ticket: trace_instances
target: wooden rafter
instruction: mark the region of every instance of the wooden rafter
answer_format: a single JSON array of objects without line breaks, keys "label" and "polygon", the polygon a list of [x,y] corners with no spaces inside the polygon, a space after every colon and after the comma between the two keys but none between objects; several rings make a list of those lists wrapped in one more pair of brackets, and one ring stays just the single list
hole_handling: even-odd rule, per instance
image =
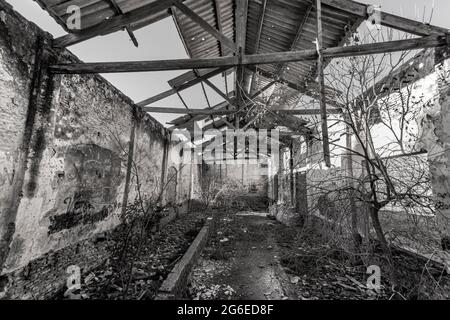
[{"label": "wooden rafter", "polygon": [[174,88],[173,88],[155,96],[148,99],[142,101],[137,104],[139,106],[146,106],[166,98],[181,91],[185,90],[196,85],[200,83],[206,79],[213,77],[219,74],[224,72],[228,69],[227,67],[223,67],[210,72],[193,80],[189,81],[178,87]]},{"label": "wooden rafter", "polygon": [[323,39],[322,16],[322,5],[321,0],[316,0],[317,26],[317,37],[316,41],[318,56],[317,62],[318,76],[319,89],[320,93],[319,99],[320,103],[320,107],[322,134],[322,140],[324,159],[325,163],[327,167],[331,167],[330,149],[329,142],[329,138],[327,116],[326,98],[325,91],[324,61],[323,52]]},{"label": "wooden rafter", "polygon": [[[314,7],[312,3],[308,8],[306,12],[297,29],[296,35],[293,41],[289,50],[290,51],[294,51],[300,41],[302,37],[304,27],[310,17],[310,15]],[[278,74],[277,72],[277,77],[279,78],[283,77],[285,71],[287,67],[287,63],[284,63],[279,66]]]},{"label": "wooden rafter", "polygon": [[227,37],[222,33],[213,27],[201,17],[181,2],[177,2],[173,5],[178,9],[201,27],[220,42],[221,44],[225,45],[229,48],[234,52],[236,51],[236,44]]},{"label": "wooden rafter", "polygon": [[[313,8],[313,7],[312,3],[308,8],[303,18],[300,22],[295,36],[289,49],[289,51],[293,51],[296,47],[300,40],[303,33],[303,29],[308,19]],[[282,63],[278,65],[278,70],[276,73],[276,79],[280,79],[284,74],[288,65],[288,63]],[[273,92],[268,101],[268,105],[272,105],[271,104],[274,98],[274,92]]]},{"label": "wooden rafter", "polygon": [[227,103],[235,108],[233,109],[237,109],[232,100],[216,86],[209,80],[207,79],[206,78],[203,82],[207,85],[212,89],[226,101],[229,102]]},{"label": "wooden rafter", "polygon": [[[135,47],[139,47],[138,41],[137,40],[133,32],[129,26],[126,26],[125,29],[127,32]],[[115,0],[108,0],[111,5],[118,15],[122,15],[124,14],[122,10]]]},{"label": "wooden rafter", "polygon": [[264,24],[264,20],[267,8],[267,0],[263,0],[262,5],[262,9],[258,24],[258,29],[255,44],[255,48],[253,52],[255,54],[257,54],[258,53],[261,40],[262,32]]},{"label": "wooden rafter", "polygon": [[[412,34],[420,36],[441,35],[445,34],[449,30],[402,17],[381,11],[381,25]],[[322,4],[348,13],[359,17],[365,19],[368,17],[368,11],[369,5],[349,0],[322,0]]]},{"label": "wooden rafter", "polygon": [[[147,112],[153,113],[172,114],[190,114],[188,115],[218,116],[229,115],[237,112],[233,110],[228,110],[222,109],[218,110],[210,109],[186,109],[180,108],[158,107],[144,107],[143,110]],[[320,115],[321,111],[318,109],[283,109],[275,108],[270,111],[282,114],[297,115]],[[342,114],[342,110],[338,109],[331,109],[326,111],[330,114]]]},{"label": "wooden rafter", "polygon": [[[221,34],[224,34],[223,29],[223,21],[221,9],[220,4],[220,0],[214,0],[214,4],[216,16],[217,24],[218,29]],[[220,44],[221,56],[223,56],[227,55],[227,50],[225,46],[221,41]]]},{"label": "wooden rafter", "polygon": [[[306,61],[317,60],[317,50],[302,50],[300,51],[284,52],[249,55],[243,57],[241,62],[238,57],[225,57],[198,59],[184,59],[128,62],[73,63],[52,65],[50,68],[51,72],[61,74],[81,74],[104,73],[141,72],[179,70],[231,67],[235,67],[239,65],[252,65],[269,64],[285,62]],[[385,42],[342,47],[336,47],[323,49],[323,58],[337,58],[394,52],[448,46],[450,42],[447,36],[427,36],[427,37]]]},{"label": "wooden rafter", "polygon": [[[53,40],[53,45],[56,47],[66,47],[100,36],[116,32],[134,23],[144,20],[150,16],[169,9],[173,5],[178,2],[185,1],[183,0],[157,0],[141,8],[133,10],[124,14],[115,16],[96,25],[76,33],[71,33]],[[150,24],[158,21],[162,18],[154,19],[145,23]]]},{"label": "wooden rafter", "polygon": [[[177,126],[185,126],[195,121],[200,121],[206,118],[206,116],[202,116],[198,115],[197,116],[189,119],[183,118],[176,119],[170,123],[168,123]],[[274,84],[275,84],[275,81],[261,89],[250,97],[250,101],[255,99],[266,91]],[[213,108],[216,110],[226,110],[227,105],[229,104],[223,103],[220,105]]]},{"label": "wooden rafter", "polygon": [[[291,89],[295,90],[302,94],[315,99],[319,99],[319,88],[316,82],[311,81],[306,83],[302,85],[294,83],[284,78],[280,78],[277,80],[272,80],[273,84],[277,83],[277,82],[281,83],[285,85]],[[342,93],[338,92],[333,88],[326,86],[327,98],[327,104],[336,108],[341,108],[344,106],[331,97]],[[267,71],[259,70],[259,73],[264,77],[268,79],[276,79],[276,76],[272,73]],[[254,71],[256,69],[253,67],[247,67],[250,71]]]},{"label": "wooden rafter", "polygon": [[[236,0],[236,35],[237,55],[238,61],[236,75],[236,88],[235,88],[238,106],[240,108],[243,104],[243,93],[244,73],[244,69],[241,63],[244,55],[245,55],[246,43],[247,17],[248,17],[248,0]],[[236,120],[236,127],[239,128],[239,115],[237,115]]]},{"label": "wooden rafter", "polygon": [[181,95],[180,92],[176,92],[177,95],[180,101],[181,101],[184,106],[186,110],[189,110],[189,107]]},{"label": "wooden rafter", "polygon": [[[258,28],[253,54],[257,54],[258,53],[261,40],[262,32],[264,24],[264,20],[266,12],[267,6],[267,0],[263,0],[260,17],[259,16]],[[253,72],[251,85],[250,86],[251,90],[253,90],[256,83],[256,70]]]},{"label": "wooden rafter", "polygon": [[279,81],[277,80],[272,80],[274,81],[270,81],[270,82],[255,93],[252,95],[250,99],[252,100],[254,99],[269,89]]},{"label": "wooden rafter", "polygon": [[[196,115],[194,116],[184,116],[176,119],[168,123],[168,124],[176,126],[184,126],[196,121],[200,121],[205,119],[210,115]],[[211,108],[212,110],[219,111],[227,111],[226,107],[229,105],[225,102],[223,102]]]},{"label": "wooden rafter", "polygon": [[211,115],[219,116],[220,115],[227,115],[232,114],[236,111],[229,110],[225,110],[203,109],[188,109],[178,108],[158,107],[143,107],[143,110],[147,112],[153,113],[176,114],[202,115],[208,116]]}]

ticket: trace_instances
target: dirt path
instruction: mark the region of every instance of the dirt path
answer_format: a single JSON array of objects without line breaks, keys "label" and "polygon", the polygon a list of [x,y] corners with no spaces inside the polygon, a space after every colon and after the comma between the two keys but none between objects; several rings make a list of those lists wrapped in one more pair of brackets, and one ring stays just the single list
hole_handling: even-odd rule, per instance
[{"label": "dirt path", "polygon": [[236,215],[220,218],[216,232],[205,251],[199,265],[194,271],[192,292],[194,298],[207,299],[229,299],[270,300],[295,299],[289,280],[279,263],[279,251],[273,235],[275,222],[267,218],[266,214],[250,213],[241,213]]}]

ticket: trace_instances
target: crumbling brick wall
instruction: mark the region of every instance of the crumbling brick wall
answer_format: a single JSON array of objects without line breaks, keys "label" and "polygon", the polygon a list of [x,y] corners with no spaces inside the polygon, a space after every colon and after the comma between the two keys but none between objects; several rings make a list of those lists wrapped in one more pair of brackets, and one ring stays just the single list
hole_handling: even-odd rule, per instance
[{"label": "crumbling brick wall", "polygon": [[52,49],[50,36],[15,12],[4,0],[0,0],[0,271],[0,296],[15,298],[48,298],[65,283],[67,266],[78,265],[86,271],[104,260],[108,253],[104,245],[96,242],[98,235],[113,230],[120,222],[119,218],[125,203],[133,202],[137,194],[137,172],[145,197],[153,197],[161,191],[167,164],[168,134],[162,125],[134,105],[132,101],[99,75],[52,75],[47,71],[51,63],[80,62],[69,51]]}]

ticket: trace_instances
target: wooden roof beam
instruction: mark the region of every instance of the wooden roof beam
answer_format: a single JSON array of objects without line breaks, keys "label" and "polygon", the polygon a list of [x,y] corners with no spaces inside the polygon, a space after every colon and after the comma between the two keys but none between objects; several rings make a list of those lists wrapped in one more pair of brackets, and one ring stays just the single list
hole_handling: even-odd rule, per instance
[{"label": "wooden roof beam", "polygon": [[[283,78],[278,78],[280,79],[272,81],[272,85],[279,82],[287,86],[291,89],[298,91],[300,93],[315,99],[317,99],[319,95],[318,93],[319,89],[316,83],[312,81],[307,84],[303,86],[292,82]],[[261,70],[259,70],[262,76],[268,79],[272,79],[277,77],[273,73]],[[339,108],[344,107],[339,103],[333,99],[327,98],[327,103],[334,107]],[[339,94],[341,93],[330,87],[326,86],[326,90],[328,95]],[[255,69],[251,67],[247,67],[250,71]]]},{"label": "wooden roof beam", "polygon": [[[190,119],[180,118],[176,119],[170,123],[168,123],[174,125],[179,126],[185,126],[195,121],[200,121],[205,119],[208,115],[198,115]],[[272,81],[257,92],[251,96],[250,100],[253,100],[266,91],[278,81]],[[222,106],[218,109],[217,107],[213,108],[216,110],[227,110],[226,109],[228,105],[225,105],[225,103],[222,103]]]},{"label": "wooden roof beam", "polygon": [[[236,36],[237,52],[238,62],[236,74],[236,96],[239,109],[243,104],[244,69],[241,62],[245,54],[246,46],[246,33],[247,29],[248,7],[248,0],[236,0],[236,30],[235,28]],[[237,116],[236,121],[236,127],[239,128],[239,116]]]},{"label": "wooden roof beam", "polygon": [[203,82],[209,86],[212,89],[226,101],[228,102],[228,104],[232,106],[236,109],[238,108],[234,105],[234,102],[224,93],[218,88],[212,82],[207,79],[206,78]]},{"label": "wooden roof beam", "polygon": [[[127,32],[135,47],[139,47],[139,44],[133,32],[129,26],[126,26],[125,29]],[[124,14],[122,10],[115,0],[108,0],[111,5],[118,15],[120,15]]]},{"label": "wooden roof beam", "polygon": [[[302,37],[304,27],[310,17],[310,15],[315,5],[311,4],[308,8],[303,18],[300,23],[295,37],[293,41],[289,50],[290,51],[294,51],[300,41]],[[287,67],[287,63],[284,63],[279,66],[279,69],[277,74],[278,78],[283,77],[284,73],[285,72]]]},{"label": "wooden roof beam", "polygon": [[[447,34],[448,29],[438,27],[402,17],[381,11],[381,25],[398,30],[419,36],[442,35]],[[338,9],[365,19],[368,19],[368,10],[370,5],[360,3],[355,1],[347,0],[322,0],[322,4]]]},{"label": "wooden roof beam", "polygon": [[[53,42],[53,47],[66,47],[100,36],[105,35],[119,31],[132,24],[143,20],[149,16],[169,9],[172,5],[185,0],[157,0],[138,9],[133,10],[124,14],[118,15],[104,21],[96,25],[76,33],[71,33],[55,39]],[[155,20],[148,23],[156,22]]]},{"label": "wooden roof beam", "polygon": [[180,2],[177,2],[173,5],[178,9],[184,14],[201,27],[220,42],[220,43],[225,45],[229,48],[234,52],[236,51],[236,44],[227,37],[222,33],[212,26],[201,17],[185,5]]},{"label": "wooden roof beam", "polygon": [[[223,18],[220,6],[220,0],[214,0],[214,5],[216,14],[217,26],[220,33],[223,34]],[[228,53],[227,47],[223,44],[225,43],[220,42],[221,56],[226,56]]]},{"label": "wooden roof beam", "polygon": [[324,61],[323,54],[323,37],[322,14],[322,0],[316,0],[317,28],[317,36],[316,40],[318,55],[317,65],[318,73],[319,93],[320,111],[321,117],[322,137],[322,141],[324,160],[327,167],[330,168],[331,166],[330,150],[329,141],[328,124],[327,111],[325,89]]},{"label": "wooden roof beam", "polygon": [[[255,43],[255,47],[253,51],[253,55],[258,53],[261,40],[262,32],[264,24],[264,20],[267,8],[267,0],[263,0],[261,13],[260,16],[258,24],[258,29],[256,38]],[[252,79],[250,87],[250,90],[257,90],[255,89],[256,81],[256,69],[252,74]]]},{"label": "wooden roof beam", "polygon": [[213,115],[217,116],[228,115],[232,114],[236,111],[229,110],[225,110],[203,109],[187,109],[179,108],[159,107],[143,107],[143,111],[152,113],[175,114],[180,114],[199,115],[203,115],[208,116]]},{"label": "wooden roof beam", "polygon": [[179,87],[173,88],[155,96],[140,102],[136,105],[143,107],[161,100],[166,98],[181,91],[185,90],[198,84],[205,80],[215,76],[226,71],[229,67],[224,67],[217,69],[206,74],[193,80],[187,82]]},{"label": "wooden roof beam", "polygon": [[262,32],[264,24],[264,20],[267,8],[267,0],[263,0],[262,6],[262,10],[259,21],[258,30],[255,44],[255,48],[253,52],[255,54],[257,54],[259,50],[260,42],[262,34]]},{"label": "wooden roof beam", "polygon": [[[50,67],[51,72],[59,74],[81,74],[104,73],[143,72],[196,69],[219,68],[226,68],[235,67],[239,65],[251,65],[270,64],[284,62],[309,61],[317,59],[317,50],[300,50],[302,51],[283,52],[260,54],[243,56],[241,62],[237,56],[199,59],[184,59],[128,62],[111,62],[77,63],[57,64]],[[449,46],[450,39],[445,36],[429,36],[427,37],[385,42],[342,47],[327,48],[323,50],[323,58],[337,58],[368,55],[437,47]]]},{"label": "wooden roof beam", "polygon": [[[143,107],[143,111],[151,113],[174,114],[204,115],[205,116],[220,116],[229,115],[234,113],[237,111],[223,109],[219,110],[209,109],[188,109],[180,108],[158,107]],[[303,116],[312,115],[320,115],[320,110],[316,109],[284,109],[277,108],[273,109],[270,109],[270,111],[282,114],[297,115],[305,115]],[[326,113],[333,114],[342,114],[342,109],[329,109]]]}]

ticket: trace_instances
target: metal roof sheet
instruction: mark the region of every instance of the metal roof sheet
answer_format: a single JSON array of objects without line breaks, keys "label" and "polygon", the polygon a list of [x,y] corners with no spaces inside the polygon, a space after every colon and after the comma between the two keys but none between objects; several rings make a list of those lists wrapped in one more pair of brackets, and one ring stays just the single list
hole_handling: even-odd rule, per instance
[{"label": "metal roof sheet", "polygon": [[[315,0],[248,0],[248,10],[246,36],[246,54],[264,53],[311,49],[315,49],[316,29],[316,21]],[[173,13],[173,18],[188,54],[191,58],[206,58],[232,54],[215,38],[176,8],[149,17],[132,25],[130,29],[136,29],[158,19],[166,17]],[[72,5],[76,5],[81,8],[82,20],[82,30],[95,25],[117,14],[108,0],[35,0],[63,26],[68,17],[67,8]],[[236,38],[235,29],[235,1],[241,0],[185,0],[184,4],[215,28],[221,29],[224,35],[235,42]],[[264,72],[266,79],[268,73],[273,79],[268,79],[253,87],[253,93],[259,90],[271,80],[282,78],[302,88],[306,87],[305,83],[314,82],[316,77],[316,63],[312,61],[303,61],[285,64],[274,64],[258,66],[256,69]],[[336,9],[323,4],[323,42],[325,47],[334,47],[342,45],[349,34],[349,30],[353,30],[360,22],[358,17]],[[124,13],[140,8],[157,0],[114,0]],[[290,87],[285,88],[279,83],[273,91],[278,92],[282,87],[286,92],[286,100],[281,102],[294,106],[299,92]],[[175,87],[190,80],[196,75],[191,72],[171,80],[170,84]],[[246,69],[247,82],[252,76],[253,72]]]}]

